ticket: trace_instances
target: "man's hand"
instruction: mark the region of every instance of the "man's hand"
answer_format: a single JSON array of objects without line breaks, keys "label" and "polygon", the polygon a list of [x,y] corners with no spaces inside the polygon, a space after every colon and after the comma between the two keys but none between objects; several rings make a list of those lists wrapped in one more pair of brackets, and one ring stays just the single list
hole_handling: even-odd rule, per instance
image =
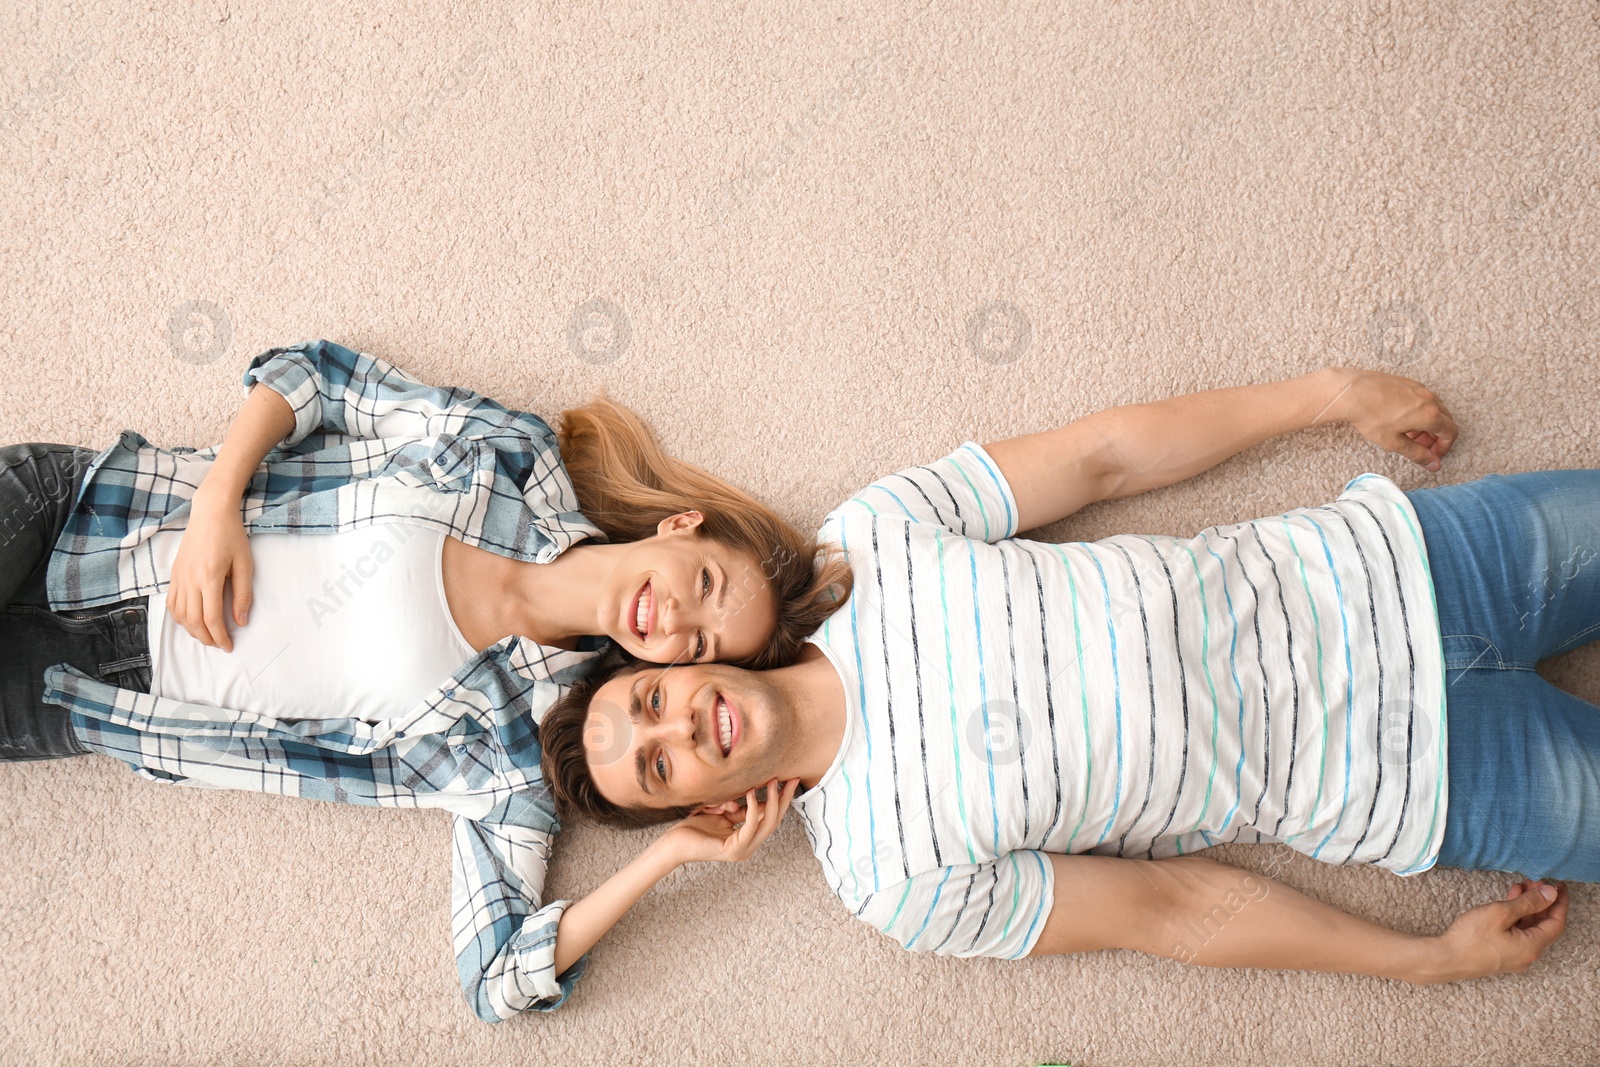
[{"label": "man's hand", "polygon": [[767,784],[765,801],[757,800],[754,788],[745,795],[746,806],[741,816],[703,813],[692,815],[678,822],[659,839],[661,846],[669,851],[678,864],[699,861],[738,862],[749,858],[777,828],[798,789],[799,779],[791,779],[782,785],[775,779]]},{"label": "man's hand", "polygon": [[1336,396],[1316,422],[1347,421],[1368,440],[1385,449],[1402,455],[1431,471],[1439,471],[1442,459],[1456,440],[1458,429],[1456,422],[1436,395],[1416,381],[1389,373],[1353,368],[1335,368],[1346,380]]},{"label": "man's hand", "polygon": [[232,645],[224,609],[227,583],[231,577],[233,588],[233,621],[239,626],[246,625],[252,598],[252,556],[237,499],[220,503],[197,492],[191,504],[191,517],[175,555],[166,596],[168,613],[196,640],[231,653]]},{"label": "man's hand", "polygon": [[1049,857],[1055,870],[1054,905],[1030,955],[1130,948],[1197,965],[1364,974],[1429,985],[1500,973],[1525,971],[1566,928],[1568,895],[1564,886],[1554,885],[1555,899],[1547,902],[1539,892],[1546,883],[1521,882],[1502,900],[1469,909],[1439,935],[1405,934],[1318,901],[1281,882],[1195,854],[1152,861],[1141,861],[1084,855]]},{"label": "man's hand", "polygon": [[[1565,930],[1568,916],[1569,894],[1564,884],[1528,880],[1513,884],[1506,900],[1480,905],[1461,914],[1439,938],[1445,954],[1442,969],[1434,981],[1445,982],[1494,974],[1525,972]],[[1542,894],[1547,889],[1554,892],[1548,901]]]}]

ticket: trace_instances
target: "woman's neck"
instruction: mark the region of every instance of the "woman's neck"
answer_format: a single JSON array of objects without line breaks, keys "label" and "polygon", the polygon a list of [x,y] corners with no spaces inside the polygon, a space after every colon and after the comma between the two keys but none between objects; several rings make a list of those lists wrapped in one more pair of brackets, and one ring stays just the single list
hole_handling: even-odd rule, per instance
[{"label": "woman's neck", "polygon": [[450,609],[468,642],[481,650],[510,635],[523,636],[550,647],[573,648],[580,637],[603,633],[600,617],[600,597],[612,570],[611,559],[618,545],[580,544],[568,549],[550,563],[531,563],[512,559],[449,538],[444,559],[444,574]]},{"label": "woman's neck", "polygon": [[613,573],[613,560],[619,546],[581,543],[566,550],[549,563],[518,564],[517,583],[510,591],[514,609],[530,628],[549,638],[545,643],[566,647],[581,637],[602,634],[601,595]]}]

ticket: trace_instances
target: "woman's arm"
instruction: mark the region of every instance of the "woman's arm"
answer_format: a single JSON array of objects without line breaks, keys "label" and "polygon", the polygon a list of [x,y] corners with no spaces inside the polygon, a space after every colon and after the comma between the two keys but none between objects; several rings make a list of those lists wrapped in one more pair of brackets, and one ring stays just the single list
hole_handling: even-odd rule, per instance
[{"label": "woman's arm", "polygon": [[568,906],[561,916],[557,932],[555,967],[558,977],[587,953],[649,889],[677,867],[693,861],[740,861],[751,856],[779,825],[798,788],[798,779],[791,779],[779,791],[776,781],[769,783],[765,801],[757,801],[754,789],[746,795],[746,811],[756,813],[736,829],[730,816],[701,814],[688,817],[657,839],[639,855],[586,897]]},{"label": "woman's arm", "polygon": [[223,610],[227,582],[232,578],[234,623],[245,626],[252,597],[252,561],[239,505],[249,480],[268,452],[295,430],[295,416],[287,400],[271,388],[253,386],[219,449],[209,470],[191,499],[191,515],[173,562],[170,584],[166,592],[168,612],[199,642],[231,651],[231,640]]},{"label": "woman's arm", "polygon": [[248,396],[208,474],[191,500],[191,516],[174,563],[167,604],[175,619],[199,642],[232,651],[223,603],[230,578],[233,586],[233,624],[245,625],[252,597],[249,543],[239,511],[242,493],[262,460],[275,445],[297,445],[313,433],[331,433],[360,438],[421,438],[451,433],[493,446],[518,489],[533,480],[559,511],[576,510],[576,496],[560,467],[554,434],[542,420],[465,389],[429,386],[382,360],[326,340],[271,349],[254,358],[243,376]]},{"label": "woman's arm", "polygon": [[699,860],[739,861],[748,858],[775,830],[799,786],[796,780],[746,809],[755,813],[738,828],[728,816],[697,814],[678,823],[583,899],[543,902],[546,867],[557,829],[550,809],[514,794],[484,821],[456,816],[453,822],[452,935],[463,993],[478,1018],[492,1024],[525,1011],[552,1011],[563,1004],[587,970],[586,954],[654,884],[679,865]]},{"label": "woman's arm", "polygon": [[1565,929],[1569,903],[1566,887],[1528,881],[1513,887],[1506,900],[1480,905],[1461,914],[1444,933],[1434,936],[1405,934],[1349,914],[1263,876],[1201,856],[1144,861],[1088,856],[1051,856],[1056,875],[1053,907],[1031,956],[1115,948],[1130,948],[1201,966],[1303,970],[1367,974],[1424,985],[1526,970]]},{"label": "woman's arm", "polygon": [[1011,487],[1018,506],[1019,531],[1046,525],[1097,501],[1125,497],[1185,480],[1258,443],[1305,427],[1347,421],[1372,442],[1435,471],[1457,435],[1457,426],[1436,395],[1415,381],[1383,372],[1333,367],[1278,382],[1198,392],[1156,402],[1108,408],[1051,431],[1012,438],[985,446]]}]

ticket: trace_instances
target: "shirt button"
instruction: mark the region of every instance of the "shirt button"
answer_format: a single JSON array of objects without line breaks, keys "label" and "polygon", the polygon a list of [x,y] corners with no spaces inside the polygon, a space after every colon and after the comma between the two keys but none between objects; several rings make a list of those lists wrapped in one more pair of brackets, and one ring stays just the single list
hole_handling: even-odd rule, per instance
[{"label": "shirt button", "polygon": [[453,687],[444,691],[444,696],[448,699],[452,699],[456,696],[456,691]]}]

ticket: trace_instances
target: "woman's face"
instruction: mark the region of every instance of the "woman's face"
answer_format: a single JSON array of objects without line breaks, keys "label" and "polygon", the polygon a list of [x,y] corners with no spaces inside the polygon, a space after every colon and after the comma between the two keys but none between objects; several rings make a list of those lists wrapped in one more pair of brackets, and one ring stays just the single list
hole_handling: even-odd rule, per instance
[{"label": "woman's face", "polygon": [[758,653],[770,640],[776,628],[777,610],[775,594],[754,554],[730,548],[699,533],[701,514],[690,512],[663,520],[655,536],[626,545],[601,596],[601,621],[607,634],[634,655],[657,664],[743,660]]}]

